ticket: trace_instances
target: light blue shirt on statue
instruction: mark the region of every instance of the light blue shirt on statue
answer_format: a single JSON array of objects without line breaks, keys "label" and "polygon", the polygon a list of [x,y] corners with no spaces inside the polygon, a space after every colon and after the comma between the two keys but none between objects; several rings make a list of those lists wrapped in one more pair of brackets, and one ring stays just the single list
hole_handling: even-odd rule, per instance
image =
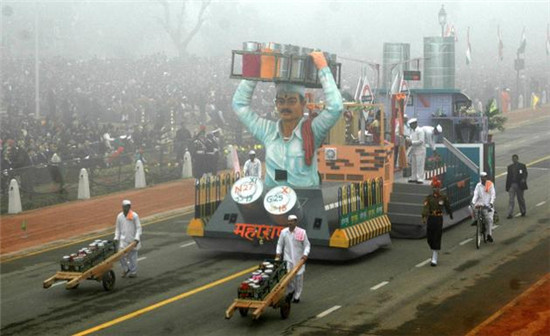
[{"label": "light blue shirt on statue", "polygon": [[[317,165],[317,154],[315,150],[311,165],[306,165],[301,130],[301,126],[306,119],[302,119],[294,130],[289,140],[285,142],[279,125],[281,121],[272,121],[261,117],[250,109],[250,104],[257,81],[242,80],[233,98],[233,109],[241,121],[248,129],[265,147],[266,154],[265,159],[266,170],[265,179],[265,185],[269,188],[280,185],[288,185],[294,187],[315,187],[319,185],[319,181]],[[312,128],[316,149],[320,146],[328,134],[329,130],[333,127],[340,117],[343,109],[342,98],[329,68],[325,67],[317,72],[325,94],[325,108],[312,122]],[[287,171],[287,181],[275,181],[275,169]]]}]

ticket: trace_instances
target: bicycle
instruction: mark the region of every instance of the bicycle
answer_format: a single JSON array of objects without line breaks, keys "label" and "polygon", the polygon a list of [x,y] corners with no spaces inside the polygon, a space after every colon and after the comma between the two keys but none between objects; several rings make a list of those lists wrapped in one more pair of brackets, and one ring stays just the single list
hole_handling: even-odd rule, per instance
[{"label": "bicycle", "polygon": [[490,207],[483,205],[475,205],[474,209],[475,213],[476,227],[476,234],[475,241],[477,250],[480,248],[481,243],[482,239],[484,243],[487,243],[487,237],[486,230],[487,232],[485,215],[483,210],[492,211]]}]

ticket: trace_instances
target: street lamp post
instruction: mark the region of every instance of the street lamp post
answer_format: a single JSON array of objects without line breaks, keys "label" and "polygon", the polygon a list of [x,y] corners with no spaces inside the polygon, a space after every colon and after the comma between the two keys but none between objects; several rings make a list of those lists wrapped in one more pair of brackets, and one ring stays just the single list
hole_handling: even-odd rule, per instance
[{"label": "street lamp post", "polygon": [[444,6],[443,4],[438,14],[438,19],[439,23],[441,26],[441,37],[444,37],[444,27],[446,23],[447,18],[447,14],[444,8]]}]

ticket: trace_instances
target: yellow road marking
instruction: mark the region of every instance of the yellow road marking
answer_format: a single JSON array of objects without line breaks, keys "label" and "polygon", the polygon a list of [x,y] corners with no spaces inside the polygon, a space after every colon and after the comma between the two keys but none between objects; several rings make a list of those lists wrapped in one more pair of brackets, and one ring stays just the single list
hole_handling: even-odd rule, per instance
[{"label": "yellow road marking", "polygon": [[[35,255],[66,247],[81,243],[87,241],[104,237],[109,235],[113,235],[114,231],[110,232],[104,233],[84,238],[66,243],[49,247],[35,251],[20,255],[16,255],[12,257],[1,258],[0,263],[8,262]],[[190,210],[178,214],[153,220],[142,225],[143,227],[147,226],[161,222],[173,219],[177,217],[186,215],[193,212],[195,210]]]},{"label": "yellow road marking", "polygon": [[87,335],[94,332],[104,329],[127,320],[138,316],[171,303],[185,298],[221,284],[243,275],[251,272],[257,269],[257,265],[239,272],[216,281],[192,290],[164,300],[157,303],[133,312],[110,321],[97,326],[78,333],[72,336],[80,336]]}]

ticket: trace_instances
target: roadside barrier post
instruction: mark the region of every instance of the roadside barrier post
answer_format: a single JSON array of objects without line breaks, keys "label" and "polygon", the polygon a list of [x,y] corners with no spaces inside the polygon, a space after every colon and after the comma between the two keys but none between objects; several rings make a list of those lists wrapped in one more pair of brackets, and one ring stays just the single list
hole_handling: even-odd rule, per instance
[{"label": "roadside barrier post", "polygon": [[135,188],[144,188],[146,187],[145,174],[143,164],[141,160],[136,161],[135,176]]},{"label": "roadside barrier post", "polygon": [[77,198],[80,199],[89,199],[90,197],[89,179],[87,170],[83,167],[80,171],[79,178],[78,194]]},{"label": "roadside barrier post", "polygon": [[9,187],[9,194],[8,213],[11,214],[16,214],[22,212],[22,209],[20,193],[18,183],[16,179],[11,179]]},{"label": "roadside barrier post", "polygon": [[234,169],[233,168],[233,147],[232,145],[228,145],[227,149],[226,158],[226,168],[230,170]]},{"label": "roadside barrier post", "polygon": [[184,155],[183,162],[182,174],[182,178],[191,178],[193,175],[192,170],[192,166],[191,155],[189,151],[186,151]]}]

